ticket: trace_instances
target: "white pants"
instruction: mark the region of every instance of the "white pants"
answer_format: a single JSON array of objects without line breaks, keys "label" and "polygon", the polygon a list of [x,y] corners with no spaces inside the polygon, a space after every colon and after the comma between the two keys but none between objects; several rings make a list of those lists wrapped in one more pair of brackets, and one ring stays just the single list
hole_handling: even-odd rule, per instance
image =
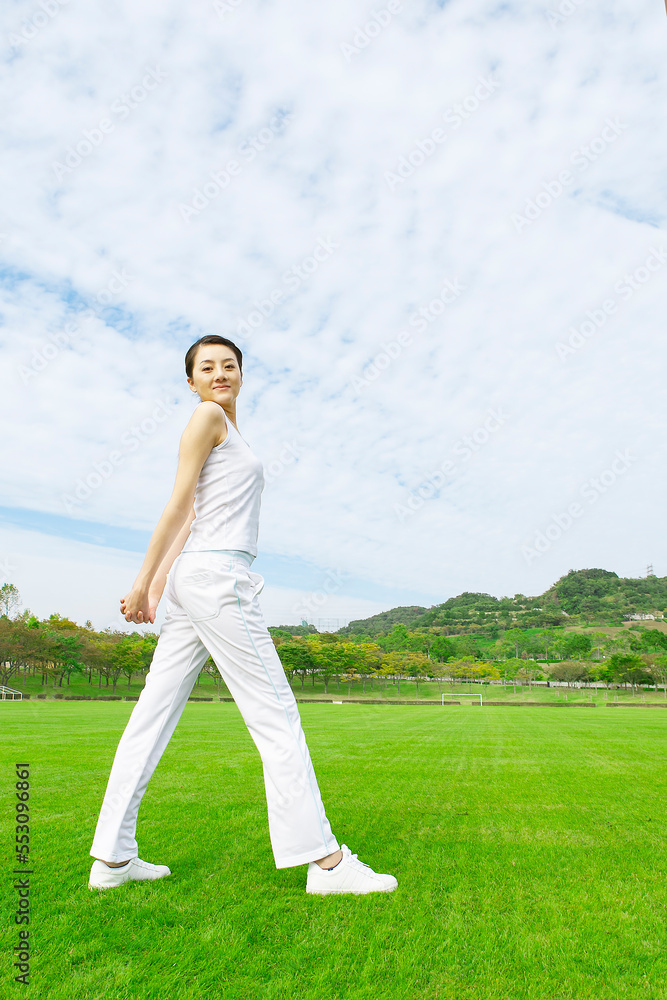
[{"label": "white pants", "polygon": [[117,747],[90,854],[106,861],[123,861],[137,856],[136,823],[142,795],[171,737],[201,669],[210,654],[235,701],[259,751],[263,766],[271,843],[277,868],[291,867],[318,859],[340,849],[326,816],[302,727],[298,708],[256,598],[265,583],[261,575],[249,571],[253,555],[228,549],[200,552],[181,552],[172,565],[165,588],[166,613],[145,685]]}]

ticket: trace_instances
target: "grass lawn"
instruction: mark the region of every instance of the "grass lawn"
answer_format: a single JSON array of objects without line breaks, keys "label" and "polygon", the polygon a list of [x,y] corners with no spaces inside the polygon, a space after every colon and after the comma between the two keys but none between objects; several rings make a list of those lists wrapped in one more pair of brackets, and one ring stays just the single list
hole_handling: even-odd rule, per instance
[{"label": "grass lawn", "polygon": [[[189,704],[144,796],[137,827],[141,858],[171,866],[172,876],[154,883],[132,883],[101,893],[87,889],[93,831],[118,739],[133,707],[131,703],[29,701],[0,704],[1,808],[4,875],[0,996],[77,1000],[199,998],[298,1000],[461,998],[465,1000],[611,1000],[667,998],[667,864],[665,810],[667,798],[667,711],[557,711],[541,709],[300,705],[301,714],[329,818],[337,837],[373,867],[396,874],[400,887],[391,895],[316,897],[305,894],[305,866],[276,871],[270,849],[260,760],[234,704]],[[13,983],[11,949],[18,939],[12,886],[14,763],[29,761],[31,786],[31,986]]]}]

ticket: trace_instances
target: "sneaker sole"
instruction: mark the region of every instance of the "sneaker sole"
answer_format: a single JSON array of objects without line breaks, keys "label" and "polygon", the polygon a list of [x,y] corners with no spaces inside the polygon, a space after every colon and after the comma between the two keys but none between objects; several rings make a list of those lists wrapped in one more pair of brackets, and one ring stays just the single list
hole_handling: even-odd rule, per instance
[{"label": "sneaker sole", "polygon": [[347,894],[364,895],[379,892],[385,893],[395,891],[398,887],[397,885],[383,889],[360,890],[326,889],[322,890],[306,888],[306,893],[311,894],[325,895],[334,894]]},{"label": "sneaker sole", "polygon": [[168,876],[161,876],[155,879],[129,879],[109,885],[99,885],[88,882],[88,889],[98,889],[103,890],[111,888],[115,888],[130,882],[146,882],[155,881]]}]

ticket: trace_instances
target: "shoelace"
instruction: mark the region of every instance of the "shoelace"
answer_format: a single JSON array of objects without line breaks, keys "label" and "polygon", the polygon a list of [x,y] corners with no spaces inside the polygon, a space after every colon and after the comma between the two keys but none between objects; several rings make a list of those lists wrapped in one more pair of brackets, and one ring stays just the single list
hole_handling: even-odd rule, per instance
[{"label": "shoelace", "polygon": [[371,871],[373,871],[369,865],[360,861],[359,861],[357,853],[349,855],[348,862],[355,862],[355,867],[359,867],[368,869]]}]

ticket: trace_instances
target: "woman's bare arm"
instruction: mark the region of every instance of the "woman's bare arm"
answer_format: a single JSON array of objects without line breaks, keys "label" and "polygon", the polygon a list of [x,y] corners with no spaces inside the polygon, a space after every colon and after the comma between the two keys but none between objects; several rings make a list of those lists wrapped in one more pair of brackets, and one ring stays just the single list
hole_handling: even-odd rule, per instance
[{"label": "woman's bare arm", "polygon": [[195,511],[193,506],[190,513],[186,519],[183,526],[177,535],[173,543],[156,572],[151,582],[149,590],[151,595],[156,595],[158,603],[166,584],[167,576],[175,560],[182,550],[190,531],[191,524],[195,517]]},{"label": "woman's bare arm", "polygon": [[127,620],[139,623],[154,622],[156,608],[150,609],[148,595],[151,585],[177,543],[177,539],[185,530],[186,522],[191,523],[195,488],[201,469],[211,450],[226,429],[226,420],[223,409],[213,401],[204,401],[194,412],[181,437],[178,466],[172,494],[151,537],[143,564],[130,592],[121,599],[121,612]]}]

